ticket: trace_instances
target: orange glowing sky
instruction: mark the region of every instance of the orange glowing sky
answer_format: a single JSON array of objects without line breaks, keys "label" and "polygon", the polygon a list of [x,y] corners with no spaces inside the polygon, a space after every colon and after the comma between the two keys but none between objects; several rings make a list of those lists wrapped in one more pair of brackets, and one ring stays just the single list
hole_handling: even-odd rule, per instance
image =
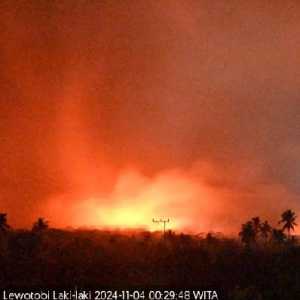
[{"label": "orange glowing sky", "polygon": [[152,218],[170,218],[169,228],[180,230],[233,232],[247,219],[257,215],[269,219],[275,226],[282,210],[290,208],[299,212],[300,126],[299,88],[300,84],[299,60],[300,42],[300,3],[296,1],[212,1],[180,0],[154,1],[143,0],[105,1],[10,1],[0,3],[0,86],[0,210],[9,213],[9,222],[18,227],[28,227],[39,215],[47,218],[53,226],[128,228],[141,227],[156,230],[158,225],[152,223]]}]

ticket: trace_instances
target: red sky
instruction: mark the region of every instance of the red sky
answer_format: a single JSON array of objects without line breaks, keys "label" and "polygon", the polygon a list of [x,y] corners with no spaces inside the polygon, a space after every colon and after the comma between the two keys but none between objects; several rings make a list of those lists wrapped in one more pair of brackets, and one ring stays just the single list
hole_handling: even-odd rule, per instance
[{"label": "red sky", "polygon": [[300,127],[299,89],[300,85],[300,3],[296,1],[148,1],[10,1],[0,3],[0,210],[9,213],[9,221],[15,226],[28,226],[39,216],[45,216],[53,226],[151,226],[152,217],[169,216],[175,229],[234,231],[248,218],[259,215],[276,223],[282,210],[289,208],[299,211]]}]

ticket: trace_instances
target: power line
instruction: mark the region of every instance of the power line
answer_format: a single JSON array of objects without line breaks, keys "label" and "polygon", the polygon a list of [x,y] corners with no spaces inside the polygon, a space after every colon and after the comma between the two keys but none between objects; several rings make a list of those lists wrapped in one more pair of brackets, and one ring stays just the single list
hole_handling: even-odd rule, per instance
[{"label": "power line", "polygon": [[156,224],[163,223],[163,228],[164,236],[165,238],[166,224],[167,223],[171,222],[170,221],[169,217],[168,219],[159,218],[161,219],[154,219],[153,217],[152,222],[154,223],[158,223]]}]

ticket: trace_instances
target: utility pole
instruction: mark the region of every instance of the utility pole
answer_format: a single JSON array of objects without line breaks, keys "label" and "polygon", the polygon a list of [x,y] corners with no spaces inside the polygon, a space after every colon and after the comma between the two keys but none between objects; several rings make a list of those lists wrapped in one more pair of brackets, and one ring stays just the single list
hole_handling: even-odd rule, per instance
[{"label": "utility pole", "polygon": [[152,222],[154,223],[158,223],[156,224],[163,223],[163,229],[164,237],[165,239],[166,224],[167,223],[171,222],[170,221],[168,217],[168,219],[164,219],[160,218],[161,219],[154,219],[153,217]]}]

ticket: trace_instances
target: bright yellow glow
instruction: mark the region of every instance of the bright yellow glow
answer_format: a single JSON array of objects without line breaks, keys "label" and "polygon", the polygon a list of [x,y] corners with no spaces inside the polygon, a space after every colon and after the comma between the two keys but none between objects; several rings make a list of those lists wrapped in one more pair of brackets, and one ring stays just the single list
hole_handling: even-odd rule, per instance
[{"label": "bright yellow glow", "polygon": [[[73,227],[92,227],[112,229],[146,229],[152,231],[159,231],[163,230],[163,223],[155,223],[151,220],[168,219],[171,221],[166,224],[166,229],[177,230],[184,230],[196,227],[202,228],[206,225],[203,217],[199,218],[200,215],[211,214],[214,209],[209,200],[211,199],[210,193],[203,187],[199,181],[195,181],[191,178],[177,172],[173,172],[161,175],[153,179],[149,179],[136,172],[125,172],[117,182],[113,191],[109,194],[77,199],[68,211],[70,218],[68,221]],[[51,212],[58,211],[66,211],[64,207],[60,207],[65,201],[57,199],[55,207],[52,200]],[[193,206],[188,204],[197,198],[197,209]]]},{"label": "bright yellow glow", "polygon": [[[150,230],[150,231],[161,230],[163,225],[152,222],[152,218],[158,218],[156,214],[155,209],[150,203],[136,204],[132,204],[128,201],[129,205],[125,206],[108,207],[106,208],[103,207],[98,209],[96,214],[100,224],[104,224],[108,227],[113,228],[144,228]],[[177,227],[175,221],[176,220],[170,221],[165,228],[170,229],[174,229]]]},{"label": "bright yellow glow", "polygon": [[[88,222],[90,226],[120,229],[146,229],[151,231],[162,230],[164,225],[161,223],[154,223],[152,218],[158,219],[165,217],[161,215],[158,215],[157,210],[153,202],[142,199],[138,202],[126,199],[121,203],[117,203],[113,206],[105,206],[101,205],[101,200],[92,198],[82,202],[80,210],[83,215],[87,216]],[[179,221],[167,215],[166,218],[170,218],[170,222],[166,224],[166,230],[170,229],[175,230],[179,228]],[[78,226],[82,220],[78,218]]]},{"label": "bright yellow glow", "polygon": [[124,207],[117,207],[110,209],[104,210],[104,213],[99,212],[100,217],[105,225],[115,227],[125,228],[129,228],[134,227],[132,228],[148,226],[151,221],[151,213],[146,208]]}]

